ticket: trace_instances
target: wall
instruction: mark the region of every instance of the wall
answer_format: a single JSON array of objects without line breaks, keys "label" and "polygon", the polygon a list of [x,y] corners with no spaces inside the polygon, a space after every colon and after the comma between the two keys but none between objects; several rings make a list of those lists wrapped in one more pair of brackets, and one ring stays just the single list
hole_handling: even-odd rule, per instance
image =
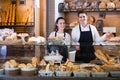
[{"label": "wall", "polygon": [[59,13],[58,8],[59,3],[63,3],[65,1],[63,0],[55,0],[55,20],[59,17],[61,16],[64,17],[64,13]]},{"label": "wall", "polygon": [[47,32],[47,36],[49,36],[49,34],[53,31],[54,27],[55,19],[55,5],[54,7],[55,3],[55,0],[47,0],[47,27],[46,25],[47,29],[46,28]]},{"label": "wall", "polygon": [[57,18],[61,16],[64,17],[64,13],[59,13],[58,10],[58,4],[62,2],[64,2],[64,0],[47,0],[47,4],[48,2],[47,7],[47,36],[49,36],[49,35],[54,29],[55,22]]},{"label": "wall", "polygon": [[46,0],[40,0],[40,35],[42,36],[46,36]]}]

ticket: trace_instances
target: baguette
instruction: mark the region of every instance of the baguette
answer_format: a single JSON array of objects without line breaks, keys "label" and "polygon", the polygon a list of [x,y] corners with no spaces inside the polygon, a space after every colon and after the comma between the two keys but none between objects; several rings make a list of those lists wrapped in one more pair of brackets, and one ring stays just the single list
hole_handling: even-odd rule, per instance
[{"label": "baguette", "polygon": [[109,62],[109,64],[115,64],[116,61],[115,58],[111,57],[106,53],[105,55],[107,58]]},{"label": "baguette", "polygon": [[103,54],[101,50],[98,49],[98,51],[97,49],[95,54],[97,58],[105,62],[106,63],[108,63],[108,61],[107,57]]},{"label": "baguette", "polygon": [[96,57],[108,64],[115,64],[116,61],[115,58],[111,57],[106,53],[107,54],[102,53],[102,51],[98,49],[97,51],[96,49],[96,54],[95,52]]}]

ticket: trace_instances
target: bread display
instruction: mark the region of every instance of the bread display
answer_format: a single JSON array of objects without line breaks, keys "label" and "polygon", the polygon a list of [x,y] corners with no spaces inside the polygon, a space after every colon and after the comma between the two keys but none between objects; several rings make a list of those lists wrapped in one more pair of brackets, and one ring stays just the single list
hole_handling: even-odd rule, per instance
[{"label": "bread display", "polygon": [[10,59],[12,60],[7,61],[3,64],[4,68],[14,68],[18,67],[18,63],[14,60]]},{"label": "bread display", "polygon": [[27,40],[27,44],[45,44],[46,42],[45,38],[41,36],[37,36],[39,37],[29,37],[28,42]]},{"label": "bread display", "polygon": [[105,71],[101,68],[102,67],[97,65],[95,66],[90,70],[93,72],[103,72]]},{"label": "bread display", "polygon": [[[15,24],[15,20],[16,10],[16,5],[14,4],[9,4],[7,7],[6,15],[5,20],[3,17],[3,21],[2,19],[3,22],[3,25],[13,25]],[[4,14],[4,13],[3,12],[3,14]],[[5,24],[4,23],[5,21]]]},{"label": "bread display", "polygon": [[5,45],[12,44],[18,44],[22,43],[22,40],[17,38],[17,33],[13,30],[15,29],[6,28],[2,28],[4,29],[0,29],[0,44],[7,44]]},{"label": "bread display", "polygon": [[110,71],[114,70],[117,71],[115,70],[120,70],[120,64],[103,64],[105,65],[101,66],[104,70],[112,70]]},{"label": "bread display", "polygon": [[20,75],[20,69],[18,68],[18,64],[15,60],[11,59],[12,60],[7,61],[3,64],[5,72],[5,75],[11,75],[9,76],[13,75],[12,76]]},{"label": "bread display", "polygon": [[37,61],[35,57],[32,58],[32,63],[26,63],[28,64],[22,63],[17,66],[19,67],[21,71],[21,75],[24,76],[33,76],[37,74],[36,72],[37,68],[36,67]]},{"label": "bread display", "polygon": [[108,64],[115,64],[116,62],[115,58],[110,57],[107,53],[102,53],[102,51],[98,49],[97,49],[95,53],[96,57],[101,60]]},{"label": "bread display", "polygon": [[[22,18],[21,22],[25,23],[24,24],[24,25],[29,24],[27,23],[33,22],[34,18],[33,13],[34,15],[33,11],[33,7],[32,6],[26,10],[23,15]],[[22,25],[23,25],[23,24],[22,24]]]}]

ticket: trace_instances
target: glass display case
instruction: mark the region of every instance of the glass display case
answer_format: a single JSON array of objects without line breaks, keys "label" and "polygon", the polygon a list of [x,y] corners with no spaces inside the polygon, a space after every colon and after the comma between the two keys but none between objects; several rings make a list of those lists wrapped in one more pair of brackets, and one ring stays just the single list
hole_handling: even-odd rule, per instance
[{"label": "glass display case", "polygon": [[[65,62],[61,62],[61,57],[58,53],[60,52],[56,51],[56,53],[49,54],[48,48],[49,44],[49,43],[48,39],[40,36],[39,37],[31,36],[27,36],[31,34],[25,34],[30,32],[34,27],[34,22],[27,23],[23,23],[15,22],[13,26],[11,22],[10,24],[12,25],[8,25],[9,23],[6,25],[1,25],[0,24],[1,28],[6,28],[10,27],[15,29],[15,33],[16,32],[21,33],[21,31],[25,32],[26,33],[16,35],[17,39],[18,40],[13,40],[0,41],[0,80],[20,80],[24,79],[29,80],[74,80],[120,80],[120,76],[119,78],[120,72],[120,57],[120,39],[103,42],[97,43],[93,43],[95,49],[96,59],[88,63],[75,62],[75,54],[76,52],[74,46],[76,45],[66,45],[62,44],[62,40],[53,42],[53,43],[58,45],[52,45],[54,46],[58,46],[62,45],[62,47],[67,46],[68,48],[68,60]],[[59,10],[62,12],[76,12],[76,10],[74,10],[74,4],[73,7],[71,5],[72,10],[65,9]],[[22,27],[26,28],[24,30],[20,30],[20,28],[19,28],[20,32],[16,30],[17,27]],[[81,2],[79,2],[76,7],[79,9],[81,6]],[[93,12],[99,12],[98,9],[95,8],[96,9],[91,11]],[[64,4],[60,4],[59,8],[63,8],[64,6]],[[66,29],[70,34],[72,29],[69,29],[71,30]],[[65,8],[68,8],[68,4],[67,5],[66,3]],[[48,55],[47,60],[45,58],[46,55]],[[56,61],[60,58],[60,62]],[[2,37],[5,40],[6,36]],[[120,10],[116,11],[119,12],[119,11]],[[96,69],[100,68],[99,69],[99,70]],[[115,11],[117,10],[112,10]],[[55,40],[50,40],[53,41]]]}]

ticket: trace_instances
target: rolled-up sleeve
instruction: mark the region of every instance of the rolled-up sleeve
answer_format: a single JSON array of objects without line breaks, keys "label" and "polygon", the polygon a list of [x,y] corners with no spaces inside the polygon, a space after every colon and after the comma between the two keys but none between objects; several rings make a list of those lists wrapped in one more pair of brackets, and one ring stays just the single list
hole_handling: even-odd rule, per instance
[{"label": "rolled-up sleeve", "polygon": [[105,41],[106,37],[106,34],[105,34],[102,36],[100,36],[96,28],[97,27],[92,27],[92,31],[94,42],[101,42]]}]

